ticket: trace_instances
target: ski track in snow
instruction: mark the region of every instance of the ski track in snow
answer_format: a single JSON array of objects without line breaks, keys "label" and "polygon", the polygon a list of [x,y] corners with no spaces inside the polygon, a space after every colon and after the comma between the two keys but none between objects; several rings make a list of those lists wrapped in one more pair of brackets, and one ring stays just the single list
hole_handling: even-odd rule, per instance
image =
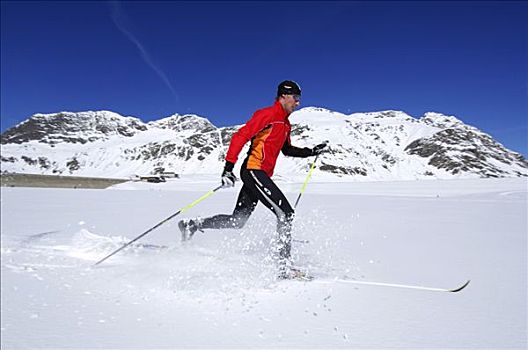
[{"label": "ski track in snow", "polygon": [[[180,243],[176,218],[94,268],[93,264],[213,187],[210,182],[196,183],[180,191],[174,182],[146,188],[144,184],[115,186],[129,190],[77,190],[2,188],[1,276],[2,280],[2,348],[57,347],[69,348],[250,347],[284,348],[301,347],[338,348],[363,347],[526,348],[526,270],[527,192],[525,179],[506,179],[344,184],[311,183],[299,205],[293,236],[310,243],[294,243],[294,261],[324,283],[276,280],[272,254],[275,224],[273,215],[260,205],[244,229],[198,232],[191,242]],[[338,283],[333,280],[341,279],[452,288],[471,278],[471,284],[459,294],[439,293]],[[180,218],[231,211],[238,189],[222,191]],[[299,184],[281,184],[290,199],[295,198]]]}]

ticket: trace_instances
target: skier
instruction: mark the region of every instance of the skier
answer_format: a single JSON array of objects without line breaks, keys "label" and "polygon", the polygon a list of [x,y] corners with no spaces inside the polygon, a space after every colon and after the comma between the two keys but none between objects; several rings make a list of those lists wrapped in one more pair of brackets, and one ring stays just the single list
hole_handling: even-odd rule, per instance
[{"label": "skier", "polygon": [[242,228],[249,218],[259,201],[271,210],[277,216],[277,228],[278,238],[277,251],[279,267],[279,278],[293,278],[298,271],[292,267],[291,256],[291,233],[294,210],[282,192],[271,179],[280,150],[285,156],[300,157],[308,157],[320,154],[325,150],[326,142],[311,148],[299,148],[291,145],[290,135],[291,127],[288,117],[300,104],[301,89],[297,83],[293,81],[285,80],[278,85],[275,103],[271,106],[256,111],[247,123],[233,135],[225,158],[226,162],[221,178],[223,187],[233,187],[236,180],[233,170],[239,154],[246,143],[251,140],[251,145],[247,156],[241,168],[240,175],[243,185],[238,197],[234,210],[231,215],[221,214],[206,218],[187,219],[179,221],[178,225],[182,235],[182,241],[187,241],[199,230],[209,229]]}]

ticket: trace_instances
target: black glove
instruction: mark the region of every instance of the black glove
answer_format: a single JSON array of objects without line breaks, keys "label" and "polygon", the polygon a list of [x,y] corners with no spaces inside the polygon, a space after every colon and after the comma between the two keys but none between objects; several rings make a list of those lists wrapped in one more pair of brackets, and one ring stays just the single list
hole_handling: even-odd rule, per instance
[{"label": "black glove", "polygon": [[321,143],[312,148],[312,155],[315,156],[320,155],[320,154],[328,152],[328,150],[325,150],[327,143]]},{"label": "black glove", "polygon": [[223,187],[234,187],[235,183],[237,179],[233,173],[234,164],[228,161],[227,160],[223,171],[223,172],[221,176],[221,182]]}]

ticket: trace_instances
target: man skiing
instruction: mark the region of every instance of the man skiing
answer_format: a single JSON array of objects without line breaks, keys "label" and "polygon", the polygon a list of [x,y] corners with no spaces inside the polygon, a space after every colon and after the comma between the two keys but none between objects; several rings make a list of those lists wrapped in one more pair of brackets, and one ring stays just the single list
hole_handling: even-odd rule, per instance
[{"label": "man skiing", "polygon": [[293,81],[285,80],[278,85],[276,100],[272,106],[257,110],[246,124],[235,133],[232,137],[226,157],[226,162],[221,178],[223,187],[233,187],[236,180],[233,170],[239,154],[246,143],[251,140],[249,152],[241,168],[240,176],[243,184],[234,209],[231,215],[221,214],[202,219],[191,219],[181,220],[178,225],[182,235],[182,241],[190,240],[197,230],[211,229],[242,228],[249,218],[259,201],[271,210],[277,217],[278,248],[279,278],[288,278],[295,277],[297,270],[292,268],[291,257],[291,233],[294,210],[282,192],[271,179],[280,150],[285,156],[302,157],[314,156],[323,152],[326,144],[320,144],[312,148],[298,148],[291,145],[290,135],[291,127],[288,117],[300,104],[301,89],[297,83]]}]

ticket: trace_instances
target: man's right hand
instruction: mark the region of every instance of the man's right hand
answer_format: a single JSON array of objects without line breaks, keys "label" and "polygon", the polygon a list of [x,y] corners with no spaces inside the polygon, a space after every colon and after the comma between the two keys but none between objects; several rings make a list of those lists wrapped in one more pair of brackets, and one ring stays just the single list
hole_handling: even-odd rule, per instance
[{"label": "man's right hand", "polygon": [[228,161],[227,160],[221,177],[221,182],[223,187],[234,187],[235,183],[237,179],[233,173],[234,164]]}]

